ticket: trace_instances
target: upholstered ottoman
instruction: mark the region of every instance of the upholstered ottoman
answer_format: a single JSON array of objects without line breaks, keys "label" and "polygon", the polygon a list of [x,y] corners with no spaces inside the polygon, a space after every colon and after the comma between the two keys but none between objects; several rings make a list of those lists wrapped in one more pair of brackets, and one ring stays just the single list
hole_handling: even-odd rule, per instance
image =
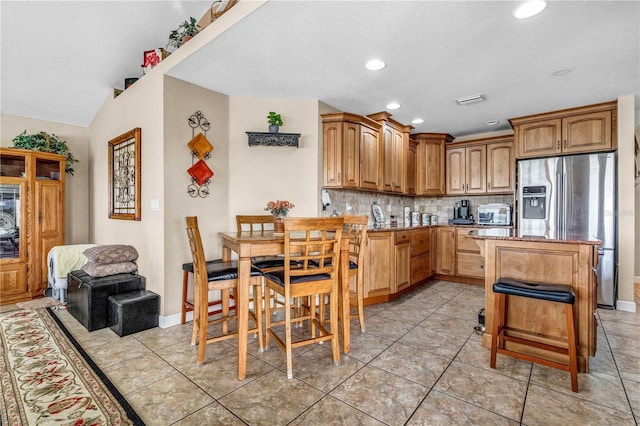
[{"label": "upholstered ottoman", "polygon": [[69,272],[67,280],[67,311],[75,318],[89,331],[105,328],[109,325],[108,298],[112,295],[145,289],[145,277],[131,273],[111,275],[103,277],[94,277],[81,270]]},{"label": "upholstered ottoman", "polygon": [[147,290],[140,290],[109,296],[109,323],[110,329],[120,336],[124,336],[158,326],[158,318],[160,310],[160,300],[159,295]]}]

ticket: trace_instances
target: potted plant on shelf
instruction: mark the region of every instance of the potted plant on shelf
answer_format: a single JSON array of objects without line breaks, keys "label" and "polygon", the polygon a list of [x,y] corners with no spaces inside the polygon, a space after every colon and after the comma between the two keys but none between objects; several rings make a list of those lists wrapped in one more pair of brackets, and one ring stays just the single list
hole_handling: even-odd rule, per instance
[{"label": "potted plant on shelf", "polygon": [[269,126],[269,131],[272,133],[278,133],[279,130],[279,126],[283,126],[283,122],[280,114],[276,114],[275,112],[271,111],[267,117]]},{"label": "potted plant on shelf", "polygon": [[169,36],[169,40],[166,45],[167,48],[171,47],[178,48],[189,40],[193,37],[200,31],[200,27],[198,26],[195,18],[191,17],[189,19],[182,22],[176,29],[172,30]]},{"label": "potted plant on shelf", "polygon": [[288,212],[296,205],[288,201],[284,200],[277,200],[275,202],[270,200],[264,210],[269,212],[274,215],[274,232],[278,232],[280,233],[284,232],[284,227],[283,218],[287,216]]},{"label": "potted plant on shelf", "polygon": [[27,130],[15,137],[12,141],[15,148],[25,149],[43,152],[48,152],[66,156],[65,172],[73,175],[74,173],[73,164],[78,162],[69,150],[66,141],[58,138],[56,135],[47,133],[43,131],[33,134],[27,134]]}]

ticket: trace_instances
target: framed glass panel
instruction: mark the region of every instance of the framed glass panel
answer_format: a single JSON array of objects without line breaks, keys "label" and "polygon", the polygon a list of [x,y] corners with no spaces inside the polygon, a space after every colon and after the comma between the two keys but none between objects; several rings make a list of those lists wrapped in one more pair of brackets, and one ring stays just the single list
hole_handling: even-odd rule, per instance
[{"label": "framed glass panel", "polygon": [[136,128],[109,141],[109,218],[116,219],[141,221],[141,128]]},{"label": "framed glass panel", "polygon": [[11,258],[20,258],[20,234],[21,212],[21,184],[0,184],[0,258],[4,259]]}]

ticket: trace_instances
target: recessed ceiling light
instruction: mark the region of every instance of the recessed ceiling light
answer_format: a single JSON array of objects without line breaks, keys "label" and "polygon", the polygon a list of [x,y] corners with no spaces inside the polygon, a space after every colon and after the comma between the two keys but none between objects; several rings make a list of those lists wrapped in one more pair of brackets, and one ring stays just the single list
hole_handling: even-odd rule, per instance
[{"label": "recessed ceiling light", "polygon": [[530,0],[520,4],[513,12],[513,16],[518,19],[525,19],[534,16],[538,14],[545,9],[546,5],[546,1],[542,0]]},{"label": "recessed ceiling light", "polygon": [[412,124],[419,124],[424,123],[424,119],[418,118],[416,118],[412,120]]},{"label": "recessed ceiling light", "polygon": [[460,105],[464,105],[485,101],[486,97],[481,94],[477,94],[479,95],[474,95],[462,98],[457,99],[454,101]]},{"label": "recessed ceiling light", "polygon": [[377,59],[371,59],[373,60],[369,60],[366,64],[366,68],[369,70],[376,71],[381,69],[385,67],[386,63],[381,60]]},{"label": "recessed ceiling light", "polygon": [[500,123],[499,122],[498,120],[489,120],[483,123],[487,126],[494,126]]},{"label": "recessed ceiling light", "polygon": [[555,71],[551,74],[554,76],[563,76],[568,74],[573,70],[571,69],[560,69]]},{"label": "recessed ceiling light", "polygon": [[395,102],[392,102],[386,105],[387,110],[388,109],[398,109],[400,106],[401,105]]}]

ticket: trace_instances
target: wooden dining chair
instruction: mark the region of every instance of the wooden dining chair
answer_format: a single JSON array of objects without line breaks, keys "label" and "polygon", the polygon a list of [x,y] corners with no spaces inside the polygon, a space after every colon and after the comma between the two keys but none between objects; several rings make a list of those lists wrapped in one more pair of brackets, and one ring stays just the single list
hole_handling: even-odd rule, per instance
[{"label": "wooden dining chair", "polygon": [[[343,238],[349,238],[349,272],[350,294],[349,301],[350,307],[355,306],[357,311],[361,332],[365,332],[363,294],[364,296],[364,271],[363,267],[367,233],[368,221],[368,216],[344,215]],[[327,304],[326,297],[322,297],[320,304],[320,311],[325,312]],[[355,319],[355,316],[350,318]]]},{"label": "wooden dining chair", "polygon": [[[236,261],[230,262],[206,262],[201,237],[199,230],[197,217],[190,216],[186,218],[188,240],[193,259],[194,279],[194,315],[191,345],[198,344],[197,365],[203,365],[207,344],[236,337],[238,332],[229,333],[229,320],[233,318],[230,314],[230,292],[237,288],[238,268]],[[249,329],[249,333],[257,334],[260,350],[263,350],[262,303],[254,303],[254,310],[249,312],[249,317],[254,323],[254,327]],[[222,304],[222,316],[210,322],[208,318],[209,298],[209,291],[220,291]],[[254,295],[259,301],[262,297],[262,272],[256,268],[252,268],[250,283],[253,289]],[[208,325],[221,323],[221,334],[213,338],[208,338]]]},{"label": "wooden dining chair", "polygon": [[[236,215],[237,232],[263,233],[266,231],[274,231],[274,215]],[[252,258],[252,265],[260,270],[264,273],[284,268],[284,256],[272,255],[267,256],[257,256]],[[272,314],[284,309],[284,301],[275,293],[270,301],[273,305]],[[299,266],[296,261],[292,261],[294,266]]]},{"label": "wooden dining chair", "polygon": [[[286,352],[287,378],[292,380],[292,352],[294,348],[329,340],[331,342],[334,364],[338,364],[340,360],[338,334],[339,260],[343,221],[341,217],[329,218],[284,218],[284,251],[285,261],[283,270],[264,273],[266,291],[283,295],[285,304],[284,320],[272,321],[269,304],[266,305],[265,319],[266,323],[265,346],[269,347],[270,338],[273,338],[280,348]],[[330,330],[326,329],[320,314],[316,308],[316,300],[326,295],[330,295],[330,311],[329,316]],[[310,320],[310,336],[292,341],[292,324],[297,324]],[[309,310],[292,310],[291,301],[296,298],[308,299],[311,306]],[[284,339],[277,335],[284,324]],[[292,266],[291,259],[302,263],[299,267]]]}]

